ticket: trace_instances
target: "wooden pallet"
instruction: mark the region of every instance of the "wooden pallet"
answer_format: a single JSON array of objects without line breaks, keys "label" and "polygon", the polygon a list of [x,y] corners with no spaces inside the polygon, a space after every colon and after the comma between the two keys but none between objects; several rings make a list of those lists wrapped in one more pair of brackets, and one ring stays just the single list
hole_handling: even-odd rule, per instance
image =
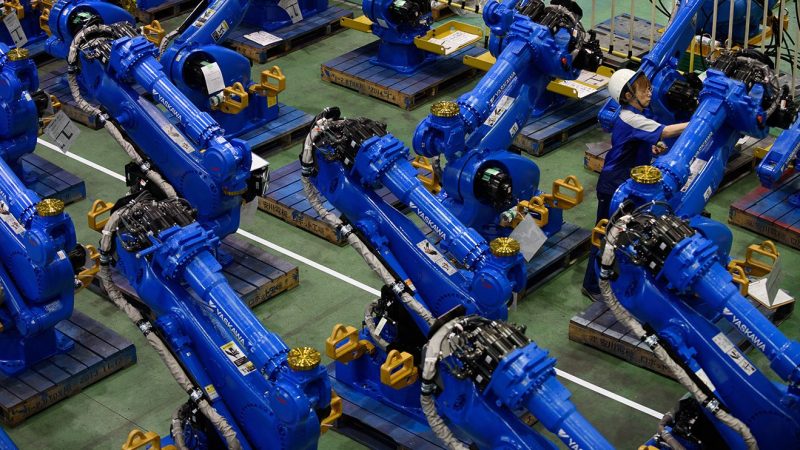
[{"label": "wooden pallet", "polygon": [[597,126],[597,116],[601,108],[609,97],[607,89],[602,89],[581,99],[568,99],[561,105],[551,109],[543,115],[529,119],[528,123],[522,128],[513,141],[512,148],[535,156],[541,156],[554,150],[584,133],[593,129]]},{"label": "wooden pallet", "polygon": [[[655,356],[650,348],[638,339],[621,323],[617,321],[613,314],[603,302],[594,302],[587,309],[570,320],[568,333],[570,340],[588,345],[620,358],[631,363],[668,377],[672,377],[667,367],[659,360]],[[762,306],[755,301],[751,300],[765,316],[771,319],[774,323],[779,324],[790,315],[794,307],[794,303],[787,304],[773,311]],[[736,343],[740,349],[745,350],[749,347],[749,341],[727,322],[720,322],[720,328],[732,342]]]},{"label": "wooden pallet", "polygon": [[[259,198],[259,209],[284,221],[296,227],[300,228],[337,245],[344,245],[345,241],[335,228],[323,221],[309,203],[302,189],[300,161],[295,161],[287,165],[271,172],[269,186],[266,195]],[[377,192],[382,198],[390,204],[398,206],[398,199],[383,186]],[[325,208],[337,215],[341,214],[328,201],[324,203]]]},{"label": "wooden pallet", "polygon": [[560,232],[550,237],[527,265],[526,269],[527,281],[527,292],[531,292],[572,265],[579,259],[589,252],[591,245],[590,241],[591,231],[570,223],[564,223]]},{"label": "wooden pallet", "polygon": [[800,194],[800,172],[795,172],[783,178],[774,189],[758,187],[732,204],[729,211],[729,222],[785,244],[800,250],[800,207],[791,204],[787,199],[792,196]]},{"label": "wooden pallet", "polygon": [[[436,3],[432,6],[431,11],[432,17],[434,21],[439,21],[452,16],[456,14],[450,7],[447,3]],[[460,6],[460,1],[459,3],[455,3]]]},{"label": "wooden pallet", "polygon": [[86,190],[84,181],[75,175],[59,167],[35,154],[27,154],[20,158],[22,169],[22,179],[28,188],[37,193],[40,198],[55,198],[61,200],[66,204],[70,204],[86,198]]},{"label": "wooden pallet", "polygon": [[262,64],[310,44],[339,31],[343,30],[339,20],[343,17],[352,18],[354,14],[351,10],[339,7],[329,7],[327,10],[280,29],[269,33],[282,39],[266,45],[262,45],[248,39],[244,36],[263,30],[255,26],[242,24],[231,33],[225,44],[229,46],[255,63]]},{"label": "wooden pallet", "polygon": [[438,450],[446,448],[430,429],[424,418],[419,418],[402,412],[389,407],[377,400],[363,395],[345,383],[337,380],[333,363],[327,366],[329,377],[333,389],[342,400],[343,406],[343,414],[335,423],[333,430],[356,441],[374,450]]},{"label": "wooden pallet", "polygon": [[[299,285],[299,270],[297,266],[280,259],[270,254],[258,247],[235,235],[231,235],[225,238],[220,248],[233,258],[233,262],[224,266],[223,272],[231,287],[248,306],[252,308],[274,297]],[[123,275],[116,268],[112,268],[112,279],[127,297],[134,301],[140,301],[139,297]],[[90,289],[100,295],[107,296],[105,292],[96,278]]]},{"label": "wooden pallet", "polygon": [[[775,138],[770,136],[760,140],[749,138],[746,142],[741,145],[737,145],[735,152],[730,158],[726,167],[722,182],[718,190],[729,186],[750,172],[754,166],[756,159],[755,157],[756,149],[765,148],[771,145]],[[604,161],[607,154],[610,149],[610,141],[603,146],[596,146],[593,148],[587,148],[584,157],[584,167],[589,170],[600,173],[604,165]]]},{"label": "wooden pallet", "polygon": [[63,321],[56,326],[58,330],[71,338],[75,343],[74,348],[67,353],[51,357],[19,375],[11,377],[0,376],[0,421],[6,426],[16,426],[32,415],[47,408],[61,400],[80,393],[82,389],[120,370],[133,365],[136,361],[136,354],[134,344],[103,325],[76,310],[70,319]]},{"label": "wooden pallet", "polygon": [[[97,116],[86,112],[79,108],[75,102],[66,81],[65,77],[67,63],[62,60],[57,60],[39,67],[40,88],[48,94],[57,97],[61,104],[61,108],[70,119],[92,129],[98,129],[102,126]],[[80,92],[84,95],[87,94],[82,87]]]},{"label": "wooden pallet", "polygon": [[197,6],[200,0],[168,0],[160,5],[145,9],[136,8],[132,13],[137,20],[143,23],[148,24],[155,20],[161,21],[182,15],[191,11]]},{"label": "wooden pallet", "polygon": [[279,113],[277,118],[258,128],[235,138],[245,140],[249,144],[252,151],[259,154],[263,154],[282,149],[295,144],[304,140],[315,117],[288,105],[279,103]]},{"label": "wooden pallet", "polygon": [[413,109],[426,100],[436,96],[440,90],[459,85],[473,77],[478,71],[463,64],[462,60],[465,55],[477,56],[486,50],[472,45],[450,55],[437,57],[412,74],[402,74],[392,69],[373,64],[370,60],[378,54],[379,41],[375,41],[322,64],[321,75],[323,80],[345,87],[409,110]]},{"label": "wooden pallet", "polygon": [[[651,21],[638,17],[634,17],[634,38],[632,43],[631,56],[638,58],[643,57],[650,49]],[[627,55],[629,51],[630,13],[618,14],[614,19],[615,25],[613,47],[614,51]],[[611,18],[598,24],[593,28],[602,48],[610,48],[611,38]],[[631,59],[622,56],[606,53],[604,55],[604,65],[616,69],[624,68],[631,66]],[[654,42],[658,41],[661,35],[658,30],[663,29],[664,25],[656,24],[656,30]]]}]

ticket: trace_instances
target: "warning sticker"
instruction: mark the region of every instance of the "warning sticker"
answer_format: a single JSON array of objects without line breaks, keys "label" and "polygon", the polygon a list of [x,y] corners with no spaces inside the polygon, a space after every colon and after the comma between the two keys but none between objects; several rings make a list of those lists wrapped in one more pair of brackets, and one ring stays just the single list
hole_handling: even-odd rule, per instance
[{"label": "warning sticker", "polygon": [[211,35],[215,42],[219,41],[225,34],[229,29],[229,25],[228,25],[227,21],[223,20],[222,22]]},{"label": "warning sticker", "polygon": [[504,95],[498,102],[494,110],[490,116],[486,120],[484,124],[489,126],[493,126],[512,105],[512,104],[515,99],[516,98]]},{"label": "warning sticker", "polygon": [[16,48],[22,48],[28,41],[27,37],[16,13],[14,12],[3,17],[3,21],[14,43]]},{"label": "warning sticker", "polygon": [[681,187],[681,192],[687,192],[691,186],[694,180],[701,171],[706,167],[707,161],[697,158],[695,158],[690,165],[690,174],[686,182],[682,188]]},{"label": "warning sticker", "polygon": [[220,347],[232,364],[234,364],[242,375],[247,375],[255,371],[255,366],[234,342],[230,341]]},{"label": "warning sticker", "polygon": [[212,384],[210,384],[206,386],[205,385],[204,390],[207,396],[211,401],[215,400],[220,397],[219,396],[215,388]]},{"label": "warning sticker", "polygon": [[422,250],[424,254],[438,266],[448,275],[454,275],[457,271],[444,255],[442,255],[428,240],[423,240],[417,244],[417,247]]},{"label": "warning sticker", "polygon": [[292,21],[292,23],[296,23],[302,20],[303,16],[297,0],[280,0],[277,5],[285,10],[289,17]]},{"label": "warning sticker", "polygon": [[198,27],[202,27],[209,19],[215,13],[214,9],[209,8],[194,22],[193,26]]},{"label": "warning sticker", "polygon": [[734,361],[748,376],[752,375],[756,370],[755,366],[746,359],[745,357],[727,337],[723,333],[719,333],[711,339],[715,342],[714,343]]}]

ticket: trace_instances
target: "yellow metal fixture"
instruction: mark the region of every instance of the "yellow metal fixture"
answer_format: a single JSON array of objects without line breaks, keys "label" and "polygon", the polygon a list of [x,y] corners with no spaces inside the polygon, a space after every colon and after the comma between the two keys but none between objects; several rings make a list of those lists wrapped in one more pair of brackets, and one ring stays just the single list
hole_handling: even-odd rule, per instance
[{"label": "yellow metal fixture", "polygon": [[95,231],[101,232],[108,221],[108,217],[99,221],[96,219],[100,216],[110,212],[114,205],[115,204],[98,199],[93,204],[87,216],[89,228]]},{"label": "yellow metal fixture", "polygon": [[387,356],[386,360],[381,366],[381,373],[380,377],[382,383],[395,389],[401,389],[411,385],[418,379],[418,369],[414,365],[413,356],[406,352],[400,352],[397,350],[391,350]]},{"label": "yellow metal fixture", "polygon": [[643,165],[641,166],[637,166],[631,169],[631,178],[636,182],[643,184],[656,184],[662,180],[662,175],[661,171],[657,168],[653,166],[649,165]]},{"label": "yellow metal fixture", "polygon": [[732,276],[734,282],[740,286],[740,292],[742,296],[747,296],[749,291],[749,287],[750,281],[746,274],[744,269],[740,265],[736,264],[732,261],[728,266],[728,270]]},{"label": "yellow metal fixture", "polygon": [[10,61],[17,61],[24,60],[29,58],[29,51],[24,48],[16,48],[11,50],[7,54],[7,56]]},{"label": "yellow metal fixture", "polygon": [[361,357],[366,353],[373,353],[375,349],[374,345],[368,341],[359,339],[358,330],[351,326],[346,326],[342,324],[338,324],[333,327],[331,336],[326,339],[326,355],[336,361],[345,364]]},{"label": "yellow metal fixture", "polygon": [[231,86],[226,87],[220,92],[221,98],[217,103],[212,103],[211,108],[213,110],[219,110],[227,114],[238,114],[249,106],[249,95],[240,82],[236,82]]},{"label": "yellow metal fixture", "polygon": [[321,420],[320,428],[321,434],[324,434],[329,428],[333,427],[336,420],[342,416],[343,412],[343,404],[342,400],[334,390],[331,391],[330,414],[325,418]]},{"label": "yellow metal fixture", "polygon": [[151,23],[142,27],[142,32],[145,38],[156,46],[160,46],[162,42],[166,35],[165,31],[158,20],[153,20]]},{"label": "yellow metal fixture", "polygon": [[151,431],[145,432],[139,429],[134,429],[129,434],[126,441],[122,446],[122,450],[135,450],[148,447],[152,450],[175,450],[178,448],[172,445],[161,446],[160,436],[156,433]]},{"label": "yellow metal fixture", "polygon": [[488,51],[487,51],[478,56],[465,55],[463,59],[463,63],[468,66],[486,72],[496,63],[496,58]]},{"label": "yellow metal fixture", "polygon": [[319,366],[321,359],[321,353],[314,348],[305,346],[306,347],[297,347],[290,350],[287,356],[287,363],[292,370],[299,371],[306,371],[314,369]]},{"label": "yellow metal fixture", "polygon": [[417,177],[425,187],[429,191],[434,194],[438,194],[441,190],[441,181],[432,164],[428,158],[421,156],[416,156],[412,162],[413,167],[419,170],[425,171],[431,173],[428,177],[421,173],[418,173]]},{"label": "yellow metal fixture", "polygon": [[48,217],[55,216],[61,214],[64,210],[64,202],[58,199],[50,198],[42,200],[36,205],[36,209],[39,216],[44,217]]},{"label": "yellow metal fixture", "polygon": [[271,107],[277,104],[277,94],[285,90],[286,84],[286,79],[279,66],[273,66],[272,68],[262,71],[261,74],[260,83],[252,85],[249,90],[256,95],[265,96],[267,97],[267,106]]},{"label": "yellow metal fixture", "polygon": [[[457,21],[451,21],[430,30],[423,36],[414,38],[414,43],[417,48],[426,51],[441,55],[447,55],[460,50],[480,40],[483,36],[483,30],[479,27],[461,22]],[[467,34],[471,36],[470,38],[459,42],[458,47],[447,47],[443,44],[448,37],[457,33],[461,35]]]},{"label": "yellow metal fixture", "polygon": [[729,268],[734,265],[741,267],[748,276],[757,277],[763,277],[769,274],[772,270],[780,255],[775,244],[771,240],[766,240],[761,243],[749,245],[746,251],[744,260],[732,260],[729,264]]},{"label": "yellow metal fixture", "polygon": [[490,243],[490,248],[493,255],[499,257],[509,257],[517,255],[520,250],[520,246],[519,242],[512,238],[508,237],[500,237],[493,239]]},{"label": "yellow metal fixture", "polygon": [[363,15],[355,18],[342,17],[340,20],[340,25],[345,28],[349,28],[354,30],[363,32],[367,33],[371,33],[371,28],[373,23],[370,19]]},{"label": "yellow metal fixture", "polygon": [[39,23],[40,27],[48,36],[52,36],[52,32],[49,26],[49,19],[50,9],[52,6],[52,2],[47,2],[42,0],[41,5],[46,7],[43,8],[39,18]]},{"label": "yellow metal fixture", "polygon": [[76,277],[80,284],[79,291],[89,286],[92,282],[95,276],[99,273],[100,267],[100,253],[93,245],[85,245],[88,257],[87,260],[91,262],[91,266],[83,268]]},{"label": "yellow metal fixture", "polygon": [[18,19],[23,19],[25,16],[24,8],[19,0],[7,0],[2,4],[3,10],[3,16],[13,13],[11,12],[16,13]]},{"label": "yellow metal fixture", "polygon": [[607,232],[608,219],[601,219],[595,226],[592,230],[591,239],[591,244],[594,246],[599,248]]}]

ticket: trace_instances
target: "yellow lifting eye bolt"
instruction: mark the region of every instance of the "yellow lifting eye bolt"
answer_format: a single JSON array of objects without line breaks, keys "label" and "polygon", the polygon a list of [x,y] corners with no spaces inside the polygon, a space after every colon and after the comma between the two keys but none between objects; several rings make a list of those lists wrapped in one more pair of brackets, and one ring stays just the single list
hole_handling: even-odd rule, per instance
[{"label": "yellow lifting eye bolt", "polygon": [[153,450],[176,450],[177,446],[169,445],[162,447],[160,436],[156,433],[151,431],[145,432],[139,429],[135,429],[130,432],[126,441],[122,446],[122,450],[135,450],[148,447]]},{"label": "yellow lifting eye bolt", "polygon": [[52,36],[52,32],[49,26],[49,20],[50,8],[52,7],[52,3],[44,1],[41,1],[41,5],[45,6],[42,10],[39,19],[39,23],[40,27],[48,36]]},{"label": "yellow lifting eye bolt", "polygon": [[271,107],[277,104],[277,94],[285,90],[286,83],[286,79],[279,66],[273,66],[272,68],[261,72],[260,84],[254,84],[250,87],[250,91],[255,94],[261,96],[266,96],[267,100],[267,106]]},{"label": "yellow lifting eye bolt", "polygon": [[86,267],[77,274],[76,278],[80,284],[78,291],[88,287],[92,282],[95,276],[99,273],[100,267],[100,253],[93,245],[87,245],[85,246],[87,253],[87,260],[92,262],[90,267]]},{"label": "yellow lifting eye bolt", "polygon": [[418,369],[414,365],[412,355],[406,352],[400,352],[396,350],[391,350],[387,356],[386,360],[381,366],[381,373],[380,377],[382,383],[395,389],[402,389],[415,383],[418,377]]},{"label": "yellow lifting eye bolt", "polygon": [[750,281],[745,272],[744,268],[736,263],[735,261],[731,261],[728,266],[728,270],[732,276],[734,282],[740,286],[740,292],[742,296],[747,296],[749,291],[749,287]]},{"label": "yellow lifting eye bolt", "polygon": [[732,260],[728,267],[730,272],[732,266],[739,266],[747,276],[759,277],[763,277],[769,274],[772,270],[780,255],[775,245],[772,241],[766,240],[759,244],[753,244],[749,246],[746,251],[744,260]]},{"label": "yellow lifting eye bolt", "polygon": [[164,29],[158,20],[153,20],[151,23],[142,27],[142,31],[145,38],[156,46],[160,46],[162,42],[165,37],[166,33]]},{"label": "yellow lifting eye bolt", "polygon": [[24,8],[21,3],[17,0],[10,0],[5,2],[2,6],[3,8],[2,15],[5,16],[13,12],[15,12],[18,18],[19,19],[23,19],[25,16]]},{"label": "yellow lifting eye bolt", "polygon": [[98,221],[98,217],[110,212],[114,205],[111,203],[98,199],[93,204],[87,216],[89,229],[100,232],[103,230],[109,219],[108,217]]},{"label": "yellow lifting eye bolt", "polygon": [[591,244],[596,247],[600,248],[603,240],[607,232],[608,219],[601,219],[592,230],[591,239]]},{"label": "yellow lifting eye bolt", "polygon": [[346,326],[342,324],[338,324],[334,326],[330,337],[326,339],[326,355],[335,361],[346,364],[361,357],[366,353],[373,353],[375,349],[374,345],[368,341],[359,339],[358,330],[351,326]]},{"label": "yellow lifting eye bolt", "polygon": [[[563,179],[558,179],[554,181],[553,186],[552,197],[555,201],[554,205],[563,210],[568,210],[583,202],[584,194],[584,189],[575,175],[570,175]],[[571,191],[571,195],[566,193]]]},{"label": "yellow lifting eye bolt", "polygon": [[342,400],[335,391],[331,390],[330,412],[329,416],[321,420],[320,429],[322,435],[329,429],[333,427],[336,420],[342,416],[343,412],[343,404]]},{"label": "yellow lifting eye bolt", "polygon": [[218,102],[211,105],[212,110],[219,110],[227,114],[238,114],[249,106],[249,95],[240,82],[235,82],[232,86],[226,87],[220,92],[221,98]]}]

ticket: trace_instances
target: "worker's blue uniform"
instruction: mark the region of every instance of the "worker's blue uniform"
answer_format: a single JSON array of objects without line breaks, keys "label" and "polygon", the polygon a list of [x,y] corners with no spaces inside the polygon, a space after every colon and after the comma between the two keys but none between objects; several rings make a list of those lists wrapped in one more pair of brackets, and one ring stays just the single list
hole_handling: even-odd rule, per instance
[{"label": "worker's blue uniform", "polygon": [[[595,223],[609,217],[611,199],[617,188],[629,178],[631,169],[637,166],[649,164],[652,158],[652,146],[659,142],[665,126],[647,117],[648,111],[642,112],[628,105],[624,105],[617,120],[613,124],[611,132],[612,136],[612,148],[606,155],[603,169],[600,175],[596,189],[597,193],[598,205]],[[583,283],[583,287],[591,294],[599,294],[599,286],[595,263],[598,252],[597,248],[593,247],[590,253],[589,262]]]}]

